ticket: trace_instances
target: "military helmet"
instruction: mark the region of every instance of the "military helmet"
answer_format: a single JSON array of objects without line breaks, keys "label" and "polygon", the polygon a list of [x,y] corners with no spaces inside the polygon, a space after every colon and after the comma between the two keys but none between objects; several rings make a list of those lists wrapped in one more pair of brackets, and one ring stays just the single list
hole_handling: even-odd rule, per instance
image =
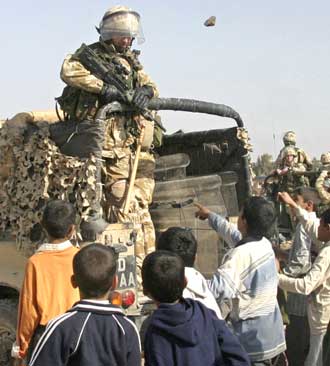
[{"label": "military helmet", "polygon": [[106,41],[110,40],[114,37],[129,37],[137,39],[138,43],[143,43],[145,39],[144,38],[139,14],[128,7],[119,5],[120,6],[115,6],[106,11],[101,21],[99,26],[99,30],[102,40]]},{"label": "military helmet", "polygon": [[296,135],[294,131],[288,131],[284,134],[283,139],[283,141],[286,146],[289,145],[295,145],[296,143]]},{"label": "military helmet", "polygon": [[297,156],[297,152],[295,148],[291,146],[286,147],[283,151],[283,155],[284,159],[285,157],[290,155],[295,156]]},{"label": "military helmet", "polygon": [[322,164],[324,165],[329,164],[330,164],[330,152],[326,152],[328,153],[324,153],[322,154],[320,159]]}]

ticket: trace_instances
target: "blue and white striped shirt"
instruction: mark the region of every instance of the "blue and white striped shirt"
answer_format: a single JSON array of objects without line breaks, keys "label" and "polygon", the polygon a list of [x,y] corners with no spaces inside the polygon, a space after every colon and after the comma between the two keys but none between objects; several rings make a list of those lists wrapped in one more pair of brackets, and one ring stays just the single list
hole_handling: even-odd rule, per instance
[{"label": "blue and white striped shirt", "polygon": [[230,317],[233,329],[253,362],[271,359],[286,349],[283,323],[277,301],[278,276],[275,264],[275,256],[270,242],[265,237],[258,241],[250,241],[242,245],[234,247],[242,238],[240,233],[235,226],[229,223],[224,217],[211,213],[209,217],[209,224],[232,248],[226,254],[221,265],[208,283],[211,290],[218,302],[222,302],[228,299],[232,299],[232,309]]}]

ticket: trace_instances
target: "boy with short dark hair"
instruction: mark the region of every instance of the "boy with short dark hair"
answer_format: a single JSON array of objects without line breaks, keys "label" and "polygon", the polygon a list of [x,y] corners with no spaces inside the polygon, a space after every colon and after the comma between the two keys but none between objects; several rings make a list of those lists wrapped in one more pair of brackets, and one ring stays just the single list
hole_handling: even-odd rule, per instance
[{"label": "boy with short dark hair", "polygon": [[146,332],[144,348],[145,366],[165,366],[178,365],[201,366],[248,366],[250,363],[247,355],[239,343],[238,339],[230,332],[223,320],[218,319],[215,313],[199,302],[191,299],[183,299],[182,294],[186,283],[184,263],[178,255],[164,250],[158,250],[146,256],[142,268],[142,276],[144,293],[156,302],[157,308],[151,316],[149,325]]},{"label": "boy with short dark hair", "polygon": [[[319,240],[325,243],[316,258],[310,269],[304,276],[297,278],[289,277],[283,274],[279,274],[279,284],[282,289],[292,292],[307,295],[309,296],[308,300],[307,309],[308,320],[310,328],[310,348],[304,366],[323,366],[322,353],[323,353],[322,346],[323,341],[330,319],[330,209],[327,209],[321,216],[317,231]],[[311,220],[307,221],[302,209],[290,196],[287,192],[280,192],[279,197],[296,211],[297,216],[302,223],[307,232],[315,226],[315,221]]]},{"label": "boy with short dark hair", "polygon": [[244,203],[238,219],[237,228],[228,222],[225,217],[212,212],[207,208],[197,204],[198,210],[195,216],[201,219],[208,219],[209,225],[233,248],[226,253],[221,265],[208,282],[210,289],[219,304],[225,301],[232,300],[232,309],[229,316],[234,331],[250,358],[253,365],[268,365],[273,363],[272,359],[279,356],[286,349],[283,322],[277,301],[278,278],[274,253],[269,239],[272,235],[276,224],[276,213],[272,203],[261,197],[250,197]]},{"label": "boy with short dark hair", "polygon": [[219,319],[222,319],[221,313],[218,305],[213,295],[208,288],[206,280],[202,274],[194,268],[194,265],[197,253],[197,241],[190,228],[180,227],[172,227],[163,232],[162,232],[157,242],[156,250],[166,250],[178,254],[184,262],[185,268],[185,275],[187,283],[183,293],[183,298],[191,298],[201,302],[206,306],[215,312]]},{"label": "boy with short dark hair", "polygon": [[20,296],[16,342],[13,346],[12,353],[13,357],[22,359],[26,358],[29,359],[33,349],[44,330],[49,320],[68,310],[75,302],[79,300],[79,292],[71,284],[70,280],[73,273],[72,262],[74,255],[78,252],[77,248],[73,246],[70,240],[75,230],[76,211],[70,203],[59,200],[54,200],[48,202],[45,208],[42,219],[42,225],[48,235],[49,242],[42,245],[38,248],[36,253],[29,258],[26,265],[25,274]]},{"label": "boy with short dark hair", "polygon": [[48,325],[45,332],[33,352],[29,366],[43,366],[47,365],[68,366],[103,366],[107,365],[118,366],[138,366],[141,362],[141,352],[139,334],[133,322],[126,317],[121,309],[109,303],[109,295],[111,290],[117,286],[116,267],[116,254],[112,248],[97,243],[85,246],[76,254],[73,260],[73,270],[72,283],[74,287],[78,287],[82,299],[64,314],[52,320]]},{"label": "boy with short dark hair", "polygon": [[[289,323],[286,329],[287,353],[288,359],[290,366],[300,366],[304,363],[309,347],[309,328],[307,316],[307,297],[302,294],[287,292],[286,310],[289,317]],[[289,277],[298,278],[304,276],[310,269],[312,265],[312,256],[311,252],[312,244],[312,239],[305,230],[301,222],[298,222],[295,228],[295,232],[289,254],[287,263],[283,269],[283,273]],[[316,216],[315,210],[320,202],[320,199],[316,190],[310,187],[300,187],[293,191],[292,196],[294,200],[300,208],[306,211],[305,214],[308,220],[313,220],[319,224],[319,220]],[[292,217],[296,217],[295,212]]]}]

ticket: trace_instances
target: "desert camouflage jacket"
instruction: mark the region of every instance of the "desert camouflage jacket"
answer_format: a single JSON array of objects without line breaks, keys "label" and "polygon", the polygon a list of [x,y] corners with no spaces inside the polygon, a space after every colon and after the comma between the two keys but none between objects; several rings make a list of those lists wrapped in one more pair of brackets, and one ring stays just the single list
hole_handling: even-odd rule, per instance
[{"label": "desert camouflage jacket", "polygon": [[[79,89],[82,91],[76,104],[77,104],[75,118],[81,119],[79,115],[87,115],[82,111],[87,104],[86,101],[91,96],[95,98],[95,108],[92,108],[94,116],[97,109],[100,105],[98,98],[103,86],[103,81],[95,76],[88,70],[75,58],[75,54],[70,54],[64,60],[61,71],[61,77],[64,82],[71,87]],[[159,95],[156,85],[146,73],[137,58],[137,53],[131,50],[121,53],[117,52],[114,47],[103,42],[97,42],[90,46],[96,54],[106,62],[114,59],[122,65],[127,71],[122,77],[126,78],[128,82],[134,88],[147,85],[153,88],[155,98]],[[132,116],[116,114],[109,119],[106,129],[106,136],[103,150],[111,152],[109,158],[115,158],[121,155],[126,155],[128,151],[125,151],[135,142],[134,131],[141,116]]]}]

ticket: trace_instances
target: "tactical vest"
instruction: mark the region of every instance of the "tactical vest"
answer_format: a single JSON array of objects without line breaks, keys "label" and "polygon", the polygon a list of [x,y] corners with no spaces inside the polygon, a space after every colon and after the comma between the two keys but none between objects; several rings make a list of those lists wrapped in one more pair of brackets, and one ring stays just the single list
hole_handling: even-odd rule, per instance
[{"label": "tactical vest", "polygon": [[[94,119],[97,111],[102,105],[99,95],[85,91],[76,87],[66,86],[63,91],[62,95],[56,99],[65,115],[65,119],[74,119],[80,121],[86,119]],[[135,89],[138,85],[138,71],[142,69],[142,67],[138,59],[138,51],[133,50],[128,50],[122,53],[117,52],[113,46],[100,41],[88,46],[106,63],[114,63],[122,65],[122,79],[124,79],[129,89]],[[79,57],[77,57],[78,49],[72,57],[73,60],[79,61]]]},{"label": "tactical vest", "polygon": [[281,177],[279,184],[279,191],[285,191],[289,193],[291,193],[296,189],[299,187],[304,187],[309,186],[309,182],[308,178],[302,175],[297,175],[292,172],[288,172],[287,174]]}]

